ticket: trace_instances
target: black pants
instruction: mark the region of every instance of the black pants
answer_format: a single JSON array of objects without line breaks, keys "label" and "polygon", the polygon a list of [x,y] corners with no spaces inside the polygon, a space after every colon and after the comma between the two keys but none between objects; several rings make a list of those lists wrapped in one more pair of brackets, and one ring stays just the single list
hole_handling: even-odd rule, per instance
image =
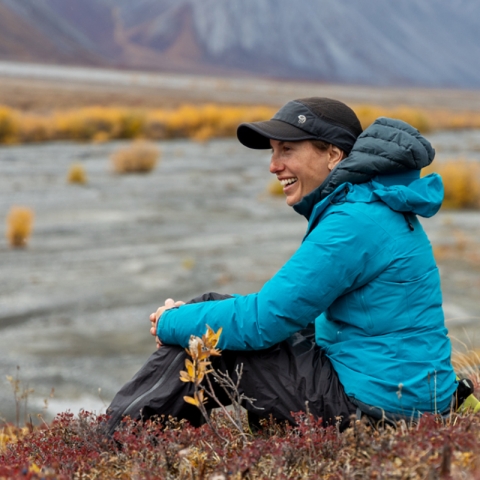
[{"label": "black pants", "polygon": [[[348,427],[351,415],[356,413],[356,408],[347,397],[335,371],[322,349],[315,344],[313,327],[295,334],[285,341],[265,350],[243,352],[237,351],[223,351],[221,356],[215,359],[214,367],[229,372],[230,376],[235,379],[235,369],[239,364],[243,364],[243,374],[240,381],[240,391],[248,397],[256,399],[255,408],[248,404],[244,405],[251,416],[258,418],[268,418],[272,415],[276,420],[293,422],[291,412],[305,411],[307,400],[309,411],[318,418],[322,418],[324,426],[339,423],[341,429]],[[184,395],[193,396],[193,383],[184,383],[179,380],[179,371],[185,369],[186,352],[182,347],[164,345],[151,356],[140,370],[116,395],[107,411],[110,416],[108,430],[111,435],[124,416],[129,416],[134,419],[147,419],[157,415],[171,416],[186,419],[195,426],[202,423],[200,411],[193,405],[186,403],[183,399]],[[216,394],[225,406],[229,404],[228,398],[219,386]],[[215,408],[216,404],[210,403],[206,408]]]}]

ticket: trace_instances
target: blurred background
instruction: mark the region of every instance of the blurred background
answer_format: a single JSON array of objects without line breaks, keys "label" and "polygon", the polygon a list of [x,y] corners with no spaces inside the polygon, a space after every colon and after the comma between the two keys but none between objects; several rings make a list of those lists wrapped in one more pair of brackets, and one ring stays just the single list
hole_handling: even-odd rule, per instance
[{"label": "blurred background", "polygon": [[268,172],[269,152],[249,151],[234,138],[239,122],[269,119],[282,104],[294,98],[324,96],[341,100],[353,107],[365,128],[380,115],[401,118],[418,128],[433,144],[438,154],[430,170],[442,173],[447,197],[441,210],[434,218],[422,221],[432,243],[442,278],[446,321],[455,351],[475,352],[479,346],[480,294],[480,4],[465,0],[403,0],[395,2],[380,0],[296,0],[202,0],[0,0],[0,220],[4,230],[0,243],[0,419],[16,422],[39,413],[48,419],[61,410],[103,412],[117,390],[138,370],[155,348],[147,317],[169,297],[183,301],[208,291],[243,294],[257,291],[297,249],[306,228],[305,220],[286,206],[281,190]]}]

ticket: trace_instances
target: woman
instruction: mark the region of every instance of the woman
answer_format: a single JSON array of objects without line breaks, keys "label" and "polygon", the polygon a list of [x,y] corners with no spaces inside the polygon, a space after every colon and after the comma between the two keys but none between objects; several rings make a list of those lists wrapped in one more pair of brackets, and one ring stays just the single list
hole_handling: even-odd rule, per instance
[{"label": "woman", "polygon": [[376,418],[416,417],[424,412],[445,412],[449,410],[457,384],[450,360],[451,348],[444,322],[439,274],[428,239],[416,216],[430,217],[439,210],[443,196],[441,177],[435,174],[420,179],[420,170],[433,162],[434,151],[430,144],[416,129],[399,120],[379,118],[363,132],[355,112],[337,100],[313,97],[288,102],[270,121],[240,124],[237,135],[241,143],[253,149],[272,149],[270,170],[282,183],[287,203],[308,219],[307,232],[297,252],[258,293],[223,297],[206,297],[188,306],[170,299],[150,317],[159,348],[135,378],[119,392],[110,409],[113,417],[170,414],[187,418],[195,423],[194,412],[181,400],[191,386],[177,381],[185,356],[180,347],[186,347],[191,335],[202,336],[208,325],[214,329],[223,328],[219,348],[224,350],[221,367],[233,372],[238,363],[245,365],[240,389],[248,396],[255,398],[261,416],[292,420],[290,412],[304,410],[307,400],[311,412],[329,425],[340,419],[340,428],[348,427],[350,414],[361,411]]}]

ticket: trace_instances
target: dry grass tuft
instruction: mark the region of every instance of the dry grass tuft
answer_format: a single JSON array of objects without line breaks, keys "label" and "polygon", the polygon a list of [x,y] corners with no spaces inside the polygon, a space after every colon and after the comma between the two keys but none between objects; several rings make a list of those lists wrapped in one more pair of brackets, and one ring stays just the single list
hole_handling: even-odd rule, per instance
[{"label": "dry grass tuft", "polygon": [[52,121],[47,117],[36,114],[21,113],[21,122],[15,133],[15,139],[22,143],[35,143],[47,141],[52,139],[55,137],[54,132],[54,126]]},{"label": "dry grass tuft", "polygon": [[160,154],[159,149],[152,143],[144,141],[138,141],[133,143],[129,146],[118,150],[111,155],[111,160],[114,171],[121,174],[128,173],[147,173],[153,170],[157,164]]},{"label": "dry grass tuft", "polygon": [[432,128],[432,123],[427,113],[417,108],[402,106],[395,108],[387,108],[370,105],[360,105],[353,108],[359,119],[364,130],[366,128],[371,124],[379,117],[388,117],[402,120],[408,123],[423,133],[430,131]]},{"label": "dry grass tuft", "polygon": [[69,170],[67,178],[68,183],[86,184],[87,182],[87,177],[86,172],[82,164],[76,163],[72,164]]},{"label": "dry grass tuft", "polygon": [[130,139],[138,137],[143,130],[144,124],[144,114],[135,110],[117,108],[95,107],[90,107],[69,111],[57,112],[51,120],[53,127],[55,138],[70,139],[82,141],[98,141],[99,138],[104,139]]},{"label": "dry grass tuft", "polygon": [[[25,427],[20,428],[18,413],[16,426],[10,424],[0,425],[0,478],[144,478],[149,479],[182,478],[228,478],[339,479],[343,478],[452,479],[479,478],[480,419],[478,402],[471,395],[457,411],[445,418],[439,415],[425,414],[413,422],[398,421],[396,428],[374,426],[364,418],[358,421],[352,415],[350,428],[341,431],[339,424],[327,426],[309,413],[292,413],[295,423],[291,425],[271,419],[260,420],[260,429],[250,430],[245,411],[240,409],[242,400],[252,401],[238,392],[238,383],[223,372],[211,369],[211,359],[222,354],[217,348],[222,329],[215,332],[207,326],[207,333],[200,338],[191,336],[183,370],[178,372],[181,381],[192,384],[193,396],[184,396],[184,401],[197,407],[205,418],[206,424],[196,429],[184,421],[163,417],[137,422],[127,417],[117,426],[112,438],[107,438],[105,428],[108,418],[81,411],[77,418],[70,412],[61,413],[50,423],[37,426],[25,421]],[[460,378],[470,378],[477,388],[479,375],[479,354],[463,345],[466,354],[454,354],[453,362]],[[210,376],[225,390],[234,407],[226,409],[217,397]],[[17,405],[22,391],[18,378],[6,377],[15,389]],[[204,403],[208,397],[220,406],[209,414]],[[235,374],[239,379],[242,374],[241,367]]]},{"label": "dry grass tuft", "polygon": [[476,392],[479,392],[480,386],[480,351],[473,349],[467,349],[466,345],[464,345],[465,351],[461,352],[455,351],[452,355],[452,364],[459,377],[466,377],[473,381]]},{"label": "dry grass tuft", "polygon": [[19,125],[18,118],[18,113],[14,110],[7,107],[0,106],[0,143],[4,143],[7,144],[15,142],[16,138],[18,134]]},{"label": "dry grass tuft", "polygon": [[387,108],[374,105],[359,105],[352,107],[359,118],[363,128],[367,128],[376,118],[383,116],[402,120],[410,124],[423,133],[435,130],[476,129],[480,128],[480,113],[475,111],[457,111],[423,108],[418,108],[406,106],[400,106],[392,108]]},{"label": "dry grass tuft", "polygon": [[310,415],[295,414],[295,427],[263,420],[260,432],[249,434],[247,442],[229,424],[224,412],[213,412],[210,419],[226,439],[221,440],[207,424],[197,428],[171,418],[136,423],[128,418],[123,421],[113,436],[115,441],[108,441],[101,430],[107,418],[82,411],[76,418],[69,412],[60,414],[50,424],[24,429],[7,425],[0,432],[0,478],[36,479],[41,478],[136,478],[155,479],[178,478],[241,479],[277,478],[298,480],[315,478],[334,479],[348,478],[353,479],[445,479],[458,480],[479,477],[479,458],[480,416],[472,413],[452,414],[449,420],[425,414],[416,425],[400,422],[397,429],[388,427],[375,430],[364,421],[356,421],[353,427],[340,434],[334,426],[326,427]]},{"label": "dry grass tuft", "polygon": [[458,159],[442,162],[438,162],[432,167],[425,169],[425,173],[430,173],[434,171],[440,174],[443,180],[445,196],[442,207],[446,208],[461,209],[459,208],[475,209],[480,208],[480,165],[472,161],[468,161],[464,159]]},{"label": "dry grass tuft", "polygon": [[[252,122],[271,118],[278,109],[274,107],[242,105],[209,104],[184,104],[171,109],[92,106],[66,110],[58,110],[52,113],[32,113],[0,106],[0,143],[27,142],[34,142],[64,139],[82,141],[102,142],[114,139],[127,139],[146,138],[154,140],[174,138],[190,138],[202,142],[215,138],[230,137],[235,136],[237,126],[243,122]],[[456,112],[434,109],[423,109],[406,106],[387,108],[376,105],[357,105],[353,107],[365,129],[377,118],[383,116],[402,119],[422,132],[441,129],[480,128],[480,113],[470,111]]]},{"label": "dry grass tuft", "polygon": [[33,224],[34,214],[32,210],[26,207],[21,207],[13,206],[11,209],[7,217],[7,229],[6,236],[11,246],[18,248],[26,246],[33,229]]},{"label": "dry grass tuft", "polygon": [[205,143],[207,142],[214,137],[215,137],[215,131],[213,127],[209,125],[208,125],[198,129],[192,136],[192,139],[200,143]]},{"label": "dry grass tuft", "polygon": [[33,142],[64,139],[68,140],[102,142],[114,139],[125,139],[148,138],[153,140],[173,138],[190,138],[202,142],[213,138],[234,136],[238,125],[243,122],[262,120],[272,117],[276,109],[258,106],[236,106],[209,104],[200,105],[185,104],[173,109],[140,109],[93,106],[70,110],[63,110],[52,113],[34,114],[0,106],[0,143],[25,142]]}]

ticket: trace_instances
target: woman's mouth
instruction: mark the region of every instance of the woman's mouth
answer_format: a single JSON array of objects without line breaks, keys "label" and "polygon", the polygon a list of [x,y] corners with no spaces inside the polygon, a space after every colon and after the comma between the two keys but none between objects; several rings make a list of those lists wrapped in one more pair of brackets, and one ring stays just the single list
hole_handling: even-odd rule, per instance
[{"label": "woman's mouth", "polygon": [[295,184],[298,180],[299,179],[295,177],[291,177],[289,178],[279,179],[279,181],[281,184],[284,190],[284,191],[288,190],[291,185]]}]

